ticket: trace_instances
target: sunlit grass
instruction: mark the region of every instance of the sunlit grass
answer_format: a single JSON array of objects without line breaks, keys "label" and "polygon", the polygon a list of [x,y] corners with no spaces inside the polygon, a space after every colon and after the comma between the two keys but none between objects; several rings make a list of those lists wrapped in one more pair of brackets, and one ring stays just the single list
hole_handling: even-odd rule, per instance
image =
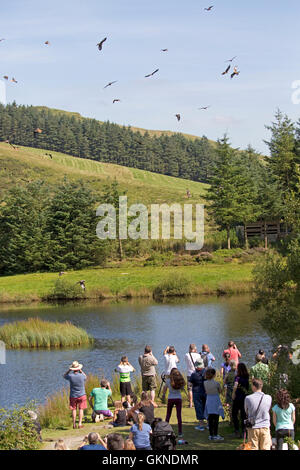
[{"label": "sunlit grass", "polygon": [[38,318],[29,318],[31,319],[6,324],[0,328],[0,338],[6,345],[7,349],[38,348],[60,348],[89,345],[92,341],[92,338],[81,328],[75,326],[69,322],[62,323],[45,321]]}]

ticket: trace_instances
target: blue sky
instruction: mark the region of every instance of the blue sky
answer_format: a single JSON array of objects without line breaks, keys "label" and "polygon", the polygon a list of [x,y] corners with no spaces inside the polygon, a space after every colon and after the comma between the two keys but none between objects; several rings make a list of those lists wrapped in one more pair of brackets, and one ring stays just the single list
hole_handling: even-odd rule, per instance
[{"label": "blue sky", "polygon": [[[264,125],[271,123],[277,106],[294,120],[300,118],[300,106],[292,103],[292,83],[300,78],[300,30],[299,26],[300,4],[299,0],[252,0],[247,2],[238,0],[109,0],[52,0],[46,3],[35,0],[11,0],[1,5],[0,26],[0,38],[7,39],[0,43],[0,77],[6,75],[18,79],[18,84],[7,83],[7,100],[23,104],[41,105],[78,112],[85,116],[145,128],[178,131],[215,139],[227,132],[234,147],[245,147],[250,143],[259,151],[266,153],[268,149],[262,141],[270,136]],[[234,62],[242,73],[235,79],[220,74],[226,69],[225,60],[238,56]],[[102,53],[97,50],[96,43],[107,36]],[[143,77],[158,68],[160,72],[148,80]],[[112,80],[119,80],[116,84],[104,90],[104,86]],[[199,111],[197,107],[212,105],[208,111]],[[209,5],[215,5],[211,13],[203,10]],[[175,113],[180,113],[183,119],[178,124]],[[121,103],[111,104],[114,98],[121,99]],[[43,45],[47,39],[52,43],[50,47]],[[163,48],[169,48],[167,54],[159,51]]]}]

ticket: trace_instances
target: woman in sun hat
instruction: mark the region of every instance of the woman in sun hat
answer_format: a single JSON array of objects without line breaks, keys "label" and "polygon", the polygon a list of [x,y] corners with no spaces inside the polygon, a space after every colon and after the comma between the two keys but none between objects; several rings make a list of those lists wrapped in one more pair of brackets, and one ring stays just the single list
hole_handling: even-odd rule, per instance
[{"label": "woman in sun hat", "polygon": [[87,398],[85,388],[85,383],[87,376],[82,370],[83,366],[76,361],[74,361],[67,371],[63,376],[65,380],[69,381],[70,385],[70,409],[72,410],[73,424],[73,429],[77,428],[76,427],[77,407],[79,408],[79,419],[78,428],[83,428],[82,422],[84,410],[87,408]]}]

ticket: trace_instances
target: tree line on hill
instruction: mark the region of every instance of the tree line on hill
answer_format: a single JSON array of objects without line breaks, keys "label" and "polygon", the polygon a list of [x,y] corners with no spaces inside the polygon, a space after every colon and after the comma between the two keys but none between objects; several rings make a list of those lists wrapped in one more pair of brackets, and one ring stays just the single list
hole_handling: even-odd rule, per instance
[{"label": "tree line on hill", "polygon": [[[140,131],[134,131],[129,127],[123,127],[113,123],[107,122],[102,123],[94,119],[83,118],[79,116],[44,108],[29,106],[18,106],[15,102],[6,106],[0,105],[0,141],[9,141],[17,145],[40,148],[64,153],[101,162],[111,163],[186,179],[208,183],[213,174],[217,156],[215,145],[205,137],[192,140],[180,134],[155,136],[146,131],[143,135]],[[42,133],[33,134],[36,128],[42,129]]]}]

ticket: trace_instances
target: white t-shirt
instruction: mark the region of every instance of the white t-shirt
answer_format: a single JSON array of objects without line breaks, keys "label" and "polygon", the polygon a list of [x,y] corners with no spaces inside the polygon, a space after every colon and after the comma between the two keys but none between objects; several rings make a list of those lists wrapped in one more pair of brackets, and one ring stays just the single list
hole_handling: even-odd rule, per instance
[{"label": "white t-shirt", "polygon": [[170,375],[170,373],[173,368],[177,368],[177,364],[179,361],[177,355],[171,354],[166,354],[164,355],[165,363],[165,375]]},{"label": "white t-shirt", "polygon": [[201,355],[198,353],[192,352],[190,357],[190,353],[187,353],[185,356],[185,361],[187,369],[187,376],[190,377],[195,370],[195,368],[191,359],[191,355],[195,364],[198,360],[201,360]]}]

